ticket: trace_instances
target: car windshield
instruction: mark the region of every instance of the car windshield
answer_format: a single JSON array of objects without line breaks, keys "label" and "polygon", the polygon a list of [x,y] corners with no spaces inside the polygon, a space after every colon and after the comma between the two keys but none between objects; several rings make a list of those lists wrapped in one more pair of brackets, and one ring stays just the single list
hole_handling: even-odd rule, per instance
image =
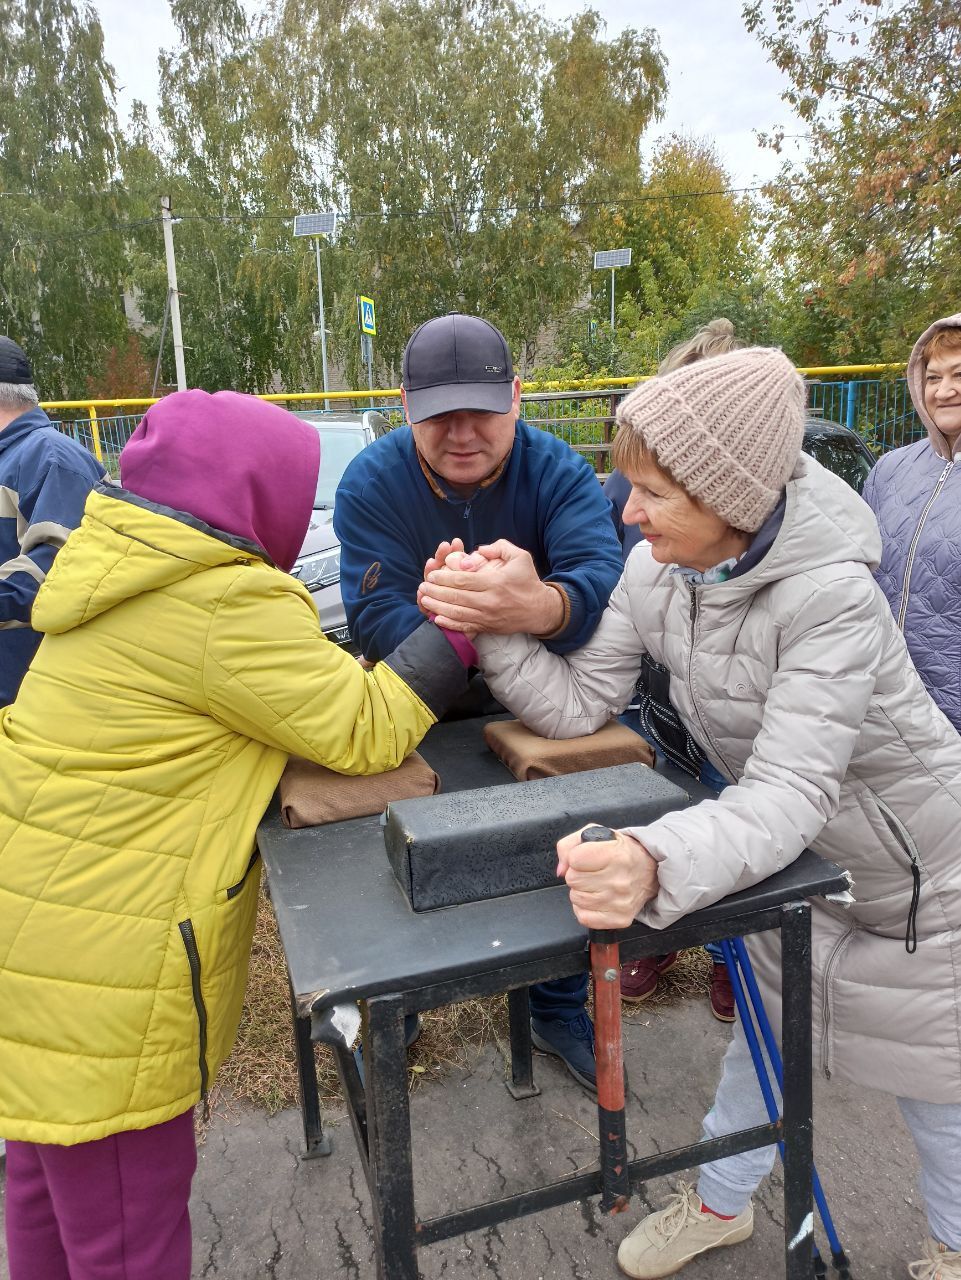
[{"label": "car windshield", "polygon": [[840,434],[815,431],[805,434],[803,450],[826,468],[842,478],[860,494],[873,464],[854,439]]},{"label": "car windshield", "polygon": [[327,428],[319,426],[321,457],[317,488],[314,503],[314,509],[328,509],[333,507],[336,489],[349,462],[365,447],[366,439],[362,428]]}]

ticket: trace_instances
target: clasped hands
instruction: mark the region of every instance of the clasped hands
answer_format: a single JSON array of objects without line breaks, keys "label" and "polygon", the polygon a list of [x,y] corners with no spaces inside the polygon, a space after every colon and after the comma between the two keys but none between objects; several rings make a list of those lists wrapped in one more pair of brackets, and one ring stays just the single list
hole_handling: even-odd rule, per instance
[{"label": "clasped hands", "polygon": [[537,636],[550,635],[560,627],[564,617],[564,602],[559,592],[541,581],[531,555],[505,539],[481,547],[471,554],[465,553],[463,541],[457,538],[442,543],[425,565],[423,581],[418,589],[417,600],[419,608],[443,627],[473,636],[480,632],[499,634],[527,633]]}]

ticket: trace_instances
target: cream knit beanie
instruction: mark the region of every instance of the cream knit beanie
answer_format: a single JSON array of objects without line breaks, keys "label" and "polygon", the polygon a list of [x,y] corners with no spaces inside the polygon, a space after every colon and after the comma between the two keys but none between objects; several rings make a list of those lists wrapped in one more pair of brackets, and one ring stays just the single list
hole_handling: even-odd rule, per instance
[{"label": "cream knit beanie", "polygon": [[639,385],[619,405],[616,416],[620,429],[634,431],[662,465],[690,495],[696,497],[734,528],[754,533],[775,508],[800,455],[805,421],[805,387],[802,379],[786,356],[776,348],[752,347],[705,359]]}]

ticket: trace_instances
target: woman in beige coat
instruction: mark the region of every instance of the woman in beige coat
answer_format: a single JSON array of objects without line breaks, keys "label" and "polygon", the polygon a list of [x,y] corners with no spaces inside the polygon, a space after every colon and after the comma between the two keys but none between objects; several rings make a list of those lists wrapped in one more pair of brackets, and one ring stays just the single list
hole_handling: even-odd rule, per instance
[{"label": "woman in beige coat", "polygon": [[[559,843],[559,855],[577,917],[586,927],[621,928],[636,917],[656,928],[769,876],[809,846],[850,870],[854,904],[813,903],[815,1062],[825,1074],[894,1093],[918,1146],[931,1235],[909,1273],[921,1280],[961,1280],[961,1026],[957,988],[961,969],[961,739],[927,694],[872,574],[881,548],[874,517],[854,491],[802,453],[804,383],[781,352],[755,348],[702,361],[640,386],[621,404],[614,460],[633,484],[624,519],[639,525],[647,541],[634,550],[595,635],[584,648],[560,658],[529,636],[479,636],[476,643],[492,692],[528,725],[548,737],[568,737],[594,731],[626,705],[645,652],[669,669],[671,701],[710,762],[732,782],[716,799],[619,834],[616,843],[582,845],[576,832]],[[687,1187],[622,1241],[618,1260],[626,1274],[643,1279],[669,1275],[706,1250],[748,1238],[753,1228],[751,1195],[775,1159],[773,1147],[702,1167],[697,1192]],[[710,1137],[767,1120],[739,1025],[704,1132]],[[773,1021],[778,1022],[779,938],[768,932],[752,939],[751,949]],[[448,625],[458,625],[448,576],[428,579],[425,604]]]}]

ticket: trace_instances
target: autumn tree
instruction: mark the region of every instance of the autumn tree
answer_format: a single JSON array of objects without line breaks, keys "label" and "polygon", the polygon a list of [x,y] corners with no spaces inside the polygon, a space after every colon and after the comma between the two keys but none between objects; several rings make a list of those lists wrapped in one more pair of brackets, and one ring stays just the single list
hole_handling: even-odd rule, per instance
[{"label": "autumn tree", "polygon": [[[784,277],[791,354],[807,363],[900,357],[932,317],[957,310],[961,282],[961,12],[955,0],[906,0],[896,5],[873,0],[824,0],[801,7],[787,0],[769,6],[755,0],[743,7],[745,21],[789,80],[783,97],[808,130],[808,158],[801,163],[786,163],[773,187],[772,253]],[[784,134],[774,131],[764,141],[778,150]]]},{"label": "autumn tree", "polygon": [[704,139],[673,135],[658,144],[647,162],[623,183],[618,199],[599,210],[590,232],[597,248],[630,247],[632,264],[616,271],[616,329],[611,333],[609,279],[595,274],[593,305],[561,327],[561,345],[568,354],[560,368],[600,374],[615,373],[628,376],[652,371],[667,348],[699,324],[717,315],[728,315],[751,340],[769,340],[770,324],[764,268],[754,209],[745,197],[732,190],[731,179],[712,144]]}]

